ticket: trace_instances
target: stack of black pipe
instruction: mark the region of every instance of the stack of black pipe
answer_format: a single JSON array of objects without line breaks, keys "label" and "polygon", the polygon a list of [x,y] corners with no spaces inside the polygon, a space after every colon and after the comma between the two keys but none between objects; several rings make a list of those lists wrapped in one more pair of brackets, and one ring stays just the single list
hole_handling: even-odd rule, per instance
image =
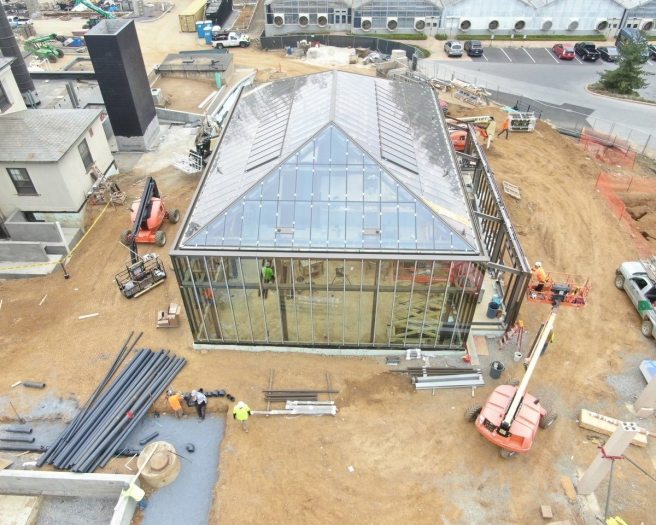
[{"label": "stack of black pipe", "polygon": [[69,469],[75,472],[93,472],[96,468],[105,466],[110,459],[120,452],[120,446],[131,431],[146,414],[152,404],[163,392],[186,363],[185,359],[176,357],[167,350],[153,351],[149,349],[140,349],[129,364],[125,367],[111,384],[107,387],[112,377],[131,350],[128,346],[131,334],[106,376],[84,407],[58,439],[38,460],[37,465],[51,464],[60,469]]}]

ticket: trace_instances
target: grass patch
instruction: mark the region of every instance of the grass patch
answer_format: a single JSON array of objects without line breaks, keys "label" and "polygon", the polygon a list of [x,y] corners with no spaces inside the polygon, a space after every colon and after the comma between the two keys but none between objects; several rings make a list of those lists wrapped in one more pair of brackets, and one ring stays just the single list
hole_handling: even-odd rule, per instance
[{"label": "grass patch", "polygon": [[376,34],[375,36],[378,38],[393,40],[426,40],[427,38],[426,34],[416,33],[411,34]]},{"label": "grass patch", "polygon": [[[489,41],[489,40],[500,41],[570,41],[574,40],[581,41],[604,41],[606,40],[605,36],[599,34],[579,35],[524,35],[527,37],[522,36],[504,35],[492,35],[488,34],[478,35],[460,34],[456,39],[463,40],[482,40]],[[446,38],[437,38],[442,35],[437,35],[434,37],[438,40],[442,40]]]},{"label": "grass patch", "polygon": [[645,98],[636,93],[636,94],[627,95],[614,93],[606,89],[599,83],[595,83],[587,86],[589,90],[595,93],[607,96],[618,99],[633,101],[652,103],[652,104],[656,103],[655,100]]},{"label": "grass patch", "polygon": [[431,56],[431,52],[429,50],[422,47],[420,46],[414,45],[412,46],[416,48],[417,49],[419,58],[427,58]]},{"label": "grass patch", "polygon": [[448,39],[448,35],[446,34],[439,33],[435,35],[435,39],[441,41],[445,41]]}]

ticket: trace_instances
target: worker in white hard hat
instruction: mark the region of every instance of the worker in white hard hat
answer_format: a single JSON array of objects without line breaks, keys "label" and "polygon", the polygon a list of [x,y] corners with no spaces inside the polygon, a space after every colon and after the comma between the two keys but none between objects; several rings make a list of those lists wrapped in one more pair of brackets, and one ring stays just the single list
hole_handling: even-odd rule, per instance
[{"label": "worker in white hard hat", "polygon": [[241,422],[242,429],[244,432],[248,432],[248,426],[247,422],[251,414],[251,411],[247,404],[240,400],[233,408],[233,419]]},{"label": "worker in white hard hat", "polygon": [[547,275],[540,261],[536,261],[532,269],[533,279],[534,284],[533,289],[538,292],[542,291],[547,280]]}]

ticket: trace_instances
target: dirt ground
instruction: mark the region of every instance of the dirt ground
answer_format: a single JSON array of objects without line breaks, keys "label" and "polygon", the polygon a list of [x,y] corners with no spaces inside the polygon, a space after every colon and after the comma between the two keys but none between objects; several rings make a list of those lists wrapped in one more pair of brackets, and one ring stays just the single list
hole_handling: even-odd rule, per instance
[{"label": "dirt ground", "polygon": [[[495,141],[488,155],[499,184],[505,179],[521,187],[522,200],[504,199],[529,261],[541,260],[547,270],[589,275],[593,286],[589,307],[581,310],[562,310],[557,321],[555,341],[541,363],[530,389],[550,402],[561,417],[548,432],[540,433],[532,452],[508,462],[463,420],[463,412],[472,402],[482,402],[495,385],[485,385],[472,400],[468,390],[415,392],[404,378],[389,372],[382,359],[255,352],[195,352],[184,314],[180,329],[156,330],[156,312],[170,302],[182,302],[172,273],[161,287],[133,301],[123,299],[112,280],[128,257],[117,236],[130,223],[126,209],[108,209],[75,253],[69,266],[70,280],[64,280],[60,271],[43,278],[0,283],[0,345],[6,365],[0,371],[0,415],[11,419],[10,400],[20,413],[30,413],[47,395],[84,401],[91,394],[130,331],[143,331],[142,345],[169,349],[189,360],[173,385],[180,390],[224,388],[256,410],[266,408],[260,391],[266,388],[273,368],[276,388],[324,388],[328,372],[337,394],[338,417],[274,418],[253,417],[249,434],[243,433],[229,416],[221,451],[219,481],[215,489],[211,523],[396,524],[540,524],[539,505],[551,504],[556,519],[584,524],[582,500],[569,504],[561,487],[561,478],[586,467],[598,451],[575,420],[581,407],[623,419],[632,419],[625,405],[638,391],[633,382],[640,359],[653,358],[655,343],[640,336],[638,317],[624,294],[613,287],[614,270],[620,262],[637,256],[634,241],[618,224],[594,186],[601,167],[570,140],[541,123],[533,134],[515,134]],[[155,177],[169,206],[186,211],[199,178],[169,169],[156,151],[117,179],[132,197],[139,197],[140,183],[147,174]],[[624,462],[617,464],[611,509],[631,524],[652,523],[653,482]],[[234,52],[239,64],[291,75],[312,72],[315,68],[285,59],[281,53],[262,53],[252,49]],[[547,305],[525,304],[520,315],[532,334],[549,312]],[[163,54],[181,49],[162,35],[142,47],[150,64]],[[656,468],[653,441],[648,450],[632,447],[626,454],[652,474]],[[47,382],[46,390],[11,389],[10,385],[22,378]],[[168,246],[154,249],[167,260],[176,226],[167,224]],[[209,412],[224,413],[229,407],[222,400],[210,399]],[[78,316],[98,312],[98,317],[78,321]],[[602,503],[606,493],[604,483],[596,493]],[[110,467],[110,471],[123,472],[122,461]],[[467,109],[461,113],[480,114],[481,110]],[[162,399],[155,408],[166,409]],[[653,420],[644,423],[654,431]]]}]

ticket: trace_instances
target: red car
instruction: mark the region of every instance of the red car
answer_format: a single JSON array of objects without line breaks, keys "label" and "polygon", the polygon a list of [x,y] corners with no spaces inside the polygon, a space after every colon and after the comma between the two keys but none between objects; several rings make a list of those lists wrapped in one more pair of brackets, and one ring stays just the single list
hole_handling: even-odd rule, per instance
[{"label": "red car", "polygon": [[575,56],[574,48],[570,46],[566,46],[563,44],[557,44],[552,47],[553,52],[560,60],[574,60]]}]

